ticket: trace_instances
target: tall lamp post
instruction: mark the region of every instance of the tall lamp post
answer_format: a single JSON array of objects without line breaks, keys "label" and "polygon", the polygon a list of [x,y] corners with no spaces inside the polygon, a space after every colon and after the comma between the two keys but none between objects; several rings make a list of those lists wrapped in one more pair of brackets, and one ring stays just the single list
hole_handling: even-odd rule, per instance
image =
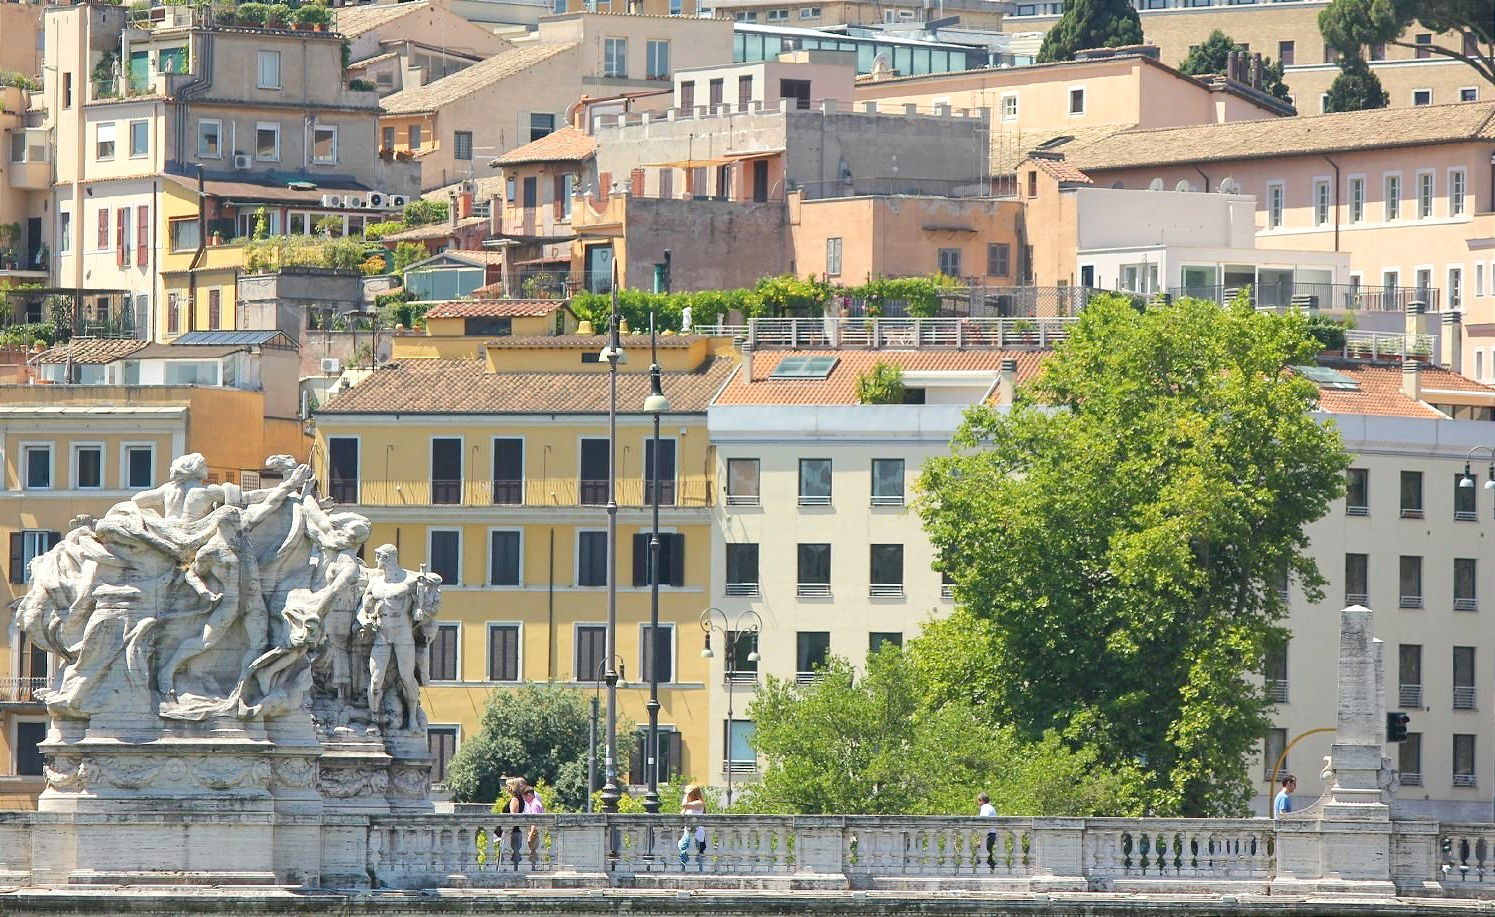
[{"label": "tall lamp post", "polygon": [[[585,812],[589,814],[593,812],[593,802],[592,795],[596,787],[596,757],[598,738],[600,695],[601,687],[605,680],[604,670],[607,666],[607,660],[600,660],[593,674],[595,682],[594,696],[591,700],[591,709],[589,729],[589,749],[587,769],[587,789],[585,805]],[[616,682],[626,688],[626,676],[622,660],[616,660]]]},{"label": "tall lamp post", "polygon": [[711,644],[711,635],[713,631],[721,634],[726,657],[724,663],[728,697],[727,712],[726,747],[724,751],[727,781],[727,806],[731,807],[733,795],[733,771],[730,745],[732,736],[734,673],[738,652],[738,644],[746,636],[751,635],[754,643],[747,657],[747,662],[756,663],[759,659],[756,644],[757,636],[762,628],[761,618],[755,611],[745,610],[732,619],[721,609],[710,607],[702,612],[700,622],[705,635],[701,657],[709,659],[714,656]]},{"label": "tall lamp post", "polygon": [[649,372],[650,391],[644,401],[643,410],[652,416],[653,428],[649,482],[649,497],[652,508],[652,530],[649,545],[650,613],[650,646],[648,679],[650,692],[647,708],[649,720],[647,748],[644,761],[647,774],[647,788],[642,805],[648,813],[657,814],[661,808],[658,790],[658,714],[660,706],[658,698],[658,668],[661,657],[659,617],[660,549],[659,525],[660,513],[660,433],[661,415],[672,408],[661,387],[661,368],[657,361],[657,335],[654,312],[650,315],[651,365]]},{"label": "tall lamp post", "polygon": [[619,366],[626,358],[621,345],[617,287],[614,281],[609,320],[609,339],[598,357],[609,366],[609,437],[607,521],[608,568],[607,573],[607,610],[605,644],[607,670],[604,677],[607,685],[606,738],[604,782],[602,793],[604,812],[617,814],[622,793],[617,781],[617,672],[614,664],[617,659],[617,513],[616,484],[617,462],[617,383]]}]

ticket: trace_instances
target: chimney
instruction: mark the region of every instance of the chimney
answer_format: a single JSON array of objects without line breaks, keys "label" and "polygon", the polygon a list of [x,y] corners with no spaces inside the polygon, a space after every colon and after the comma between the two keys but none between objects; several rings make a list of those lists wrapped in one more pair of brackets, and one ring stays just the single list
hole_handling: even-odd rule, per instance
[{"label": "chimney", "polygon": [[465,187],[459,193],[457,197],[457,217],[459,220],[468,218],[472,215],[474,204],[474,192],[469,188]]},{"label": "chimney", "polygon": [[741,349],[746,382],[750,384],[754,382],[754,364],[753,360],[754,354],[753,350],[749,341],[744,341]]},{"label": "chimney", "polygon": [[1424,329],[1423,316],[1426,310],[1426,304],[1419,301],[1412,301],[1407,303],[1405,310],[1405,319],[1404,334],[1411,335],[1422,333]]},{"label": "chimney", "polygon": [[1420,380],[1421,362],[1409,358],[1402,361],[1402,379],[1401,390],[1403,395],[1415,401],[1421,401],[1420,388]]},{"label": "chimney", "polygon": [[1014,399],[1017,370],[1017,360],[1013,358],[1003,358],[999,365],[999,380],[998,403],[1002,405],[1011,405]]},{"label": "chimney", "polygon": [[1263,80],[1263,63],[1262,56],[1259,52],[1255,52],[1251,56],[1249,85],[1253,88],[1259,90],[1261,89]]},{"label": "chimney", "polygon": [[1440,364],[1456,373],[1462,373],[1462,317],[1460,311],[1454,310],[1442,314],[1440,349]]},{"label": "chimney", "polygon": [[502,200],[500,195],[494,194],[490,199],[490,235],[498,235],[501,231]]}]

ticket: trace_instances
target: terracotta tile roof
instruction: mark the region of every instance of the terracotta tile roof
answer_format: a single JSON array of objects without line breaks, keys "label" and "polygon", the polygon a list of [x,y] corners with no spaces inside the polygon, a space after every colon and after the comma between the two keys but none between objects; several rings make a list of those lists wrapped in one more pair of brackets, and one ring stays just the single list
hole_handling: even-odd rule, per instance
[{"label": "terracotta tile roof", "polygon": [[582,161],[592,156],[596,148],[596,142],[592,136],[570,125],[566,125],[541,138],[507,152],[493,160],[493,165],[512,165],[530,163],[570,161]]},{"label": "terracotta tile roof", "polygon": [[484,201],[501,196],[504,180],[502,176],[495,175],[486,177],[480,177],[452,183],[422,193],[421,198],[431,200],[448,201],[451,194],[460,193],[463,185],[469,183],[474,185],[474,196],[476,201]]},{"label": "terracotta tile roof", "polygon": [[[754,381],[749,384],[744,370],[738,369],[714,404],[857,404],[856,379],[879,361],[896,365],[906,372],[998,371],[1003,359],[1017,359],[1018,382],[1025,382],[1035,375],[1047,351],[950,350],[892,351],[835,350],[760,351],[753,354]],[[768,376],[783,358],[808,356],[836,357],[838,361],[825,379],[772,379]]]},{"label": "terracotta tile roof", "polygon": [[562,300],[513,300],[471,299],[448,301],[432,307],[426,311],[426,318],[507,317],[537,317],[550,315],[565,305]]},{"label": "terracotta tile roof", "polygon": [[[463,229],[489,222],[488,217],[472,216],[458,221],[454,226],[449,220],[423,225],[383,236],[380,241],[418,241],[443,238]],[[460,254],[486,254],[482,252],[470,252],[464,249]]]},{"label": "terracotta tile roof", "polygon": [[335,11],[337,31],[346,36],[356,36],[420,10],[428,9],[428,3],[423,2],[409,2],[365,5],[341,7]]},{"label": "terracotta tile roof", "polygon": [[534,44],[505,51],[469,67],[420,87],[415,87],[391,94],[380,100],[380,109],[387,114],[399,114],[432,112],[474,92],[485,89],[500,81],[521,73],[531,67],[580,47],[580,42]]},{"label": "terracotta tile roof", "polygon": [[58,345],[46,351],[36,359],[39,364],[62,364],[68,362],[70,351],[72,363],[80,364],[107,364],[131,355],[145,348],[149,342],[138,340],[130,340],[95,338],[76,338],[68,345]]},{"label": "terracotta tile roof", "polygon": [[1343,151],[1475,141],[1495,141],[1495,101],[1361,111],[1257,121],[1142,130],[1135,129],[1114,134],[1103,142],[1072,149],[1069,144],[1057,147],[1073,165],[1088,172],[1186,162],[1221,161],[1321,154]]},{"label": "terracotta tile roof", "polygon": [[1064,158],[1050,158],[1042,156],[1031,156],[1028,161],[1039,169],[1058,181],[1063,182],[1092,184],[1091,178],[1082,171],[1069,164]]},{"label": "terracotta tile roof", "polygon": [[[318,413],[327,414],[607,414],[608,386],[603,372],[539,372],[487,373],[484,361],[410,360],[381,367],[360,383],[334,396]],[[665,372],[661,382],[676,414],[702,414],[736,365],[730,358],[714,357],[695,373]],[[647,372],[628,371],[618,374],[618,403],[622,414],[639,414],[650,385]]]},{"label": "terracotta tile roof", "polygon": [[1074,152],[1105,143],[1112,136],[1135,129],[1136,125],[1102,125],[1084,128],[1049,129],[1017,131],[993,130],[990,138],[991,166],[993,175],[1013,174],[1019,163],[1028,158],[1031,152],[1045,146],[1069,160]]},{"label": "terracotta tile roof", "polygon": [[1429,406],[1428,402],[1440,403],[1439,393],[1455,393],[1461,404],[1484,400],[1495,407],[1495,389],[1444,368],[1425,364],[1420,371],[1421,400],[1409,398],[1402,391],[1402,370],[1398,364],[1336,364],[1330,367],[1358,384],[1358,390],[1320,387],[1319,409],[1328,413],[1347,414],[1401,416],[1420,418],[1444,418],[1444,414]]}]

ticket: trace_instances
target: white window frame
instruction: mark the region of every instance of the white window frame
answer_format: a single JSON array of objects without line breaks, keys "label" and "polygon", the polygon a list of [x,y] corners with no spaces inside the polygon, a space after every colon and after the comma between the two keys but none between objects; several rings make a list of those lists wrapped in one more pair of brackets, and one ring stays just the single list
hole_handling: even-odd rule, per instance
[{"label": "white window frame", "polygon": [[[337,125],[328,125],[314,124],[311,129],[312,151],[311,161],[315,164],[337,164],[339,160],[339,134]],[[317,138],[318,133],[326,131],[331,133],[331,158],[323,158],[317,155],[316,151],[318,143]]]},{"label": "white window frame", "polygon": [[120,489],[125,490],[135,489],[135,485],[130,484],[129,473],[129,458],[132,450],[144,449],[149,451],[151,460],[151,483],[147,484],[144,489],[156,486],[155,478],[156,462],[156,443],[145,441],[126,441],[119,444],[119,477]]},{"label": "white window frame", "polygon": [[[49,491],[57,489],[57,483],[55,463],[56,455],[56,443],[51,441],[23,441],[19,444],[19,451],[21,462],[18,468],[18,476],[21,490]],[[29,454],[32,449],[46,449],[48,453],[48,484],[44,486],[33,486],[29,480],[29,471],[30,465]]]},{"label": "white window frame", "polygon": [[[1410,101],[1411,107],[1423,107],[1433,105],[1434,94],[1432,88],[1425,87],[1411,89]],[[1417,102],[1417,94],[1426,92],[1428,101],[1423,103]]]},{"label": "white window frame", "polygon": [[[646,50],[645,79],[662,80],[669,80],[672,74],[671,43],[668,39],[647,39],[645,43]],[[663,45],[663,62],[664,66],[662,70],[656,69],[657,48]]]},{"label": "white window frame", "polygon": [[844,265],[844,237],[826,237],[826,276],[841,276]]},{"label": "white window frame", "polygon": [[[112,161],[118,157],[118,142],[116,121],[100,121],[95,124],[95,160],[102,162]],[[104,155],[102,151],[102,145],[106,142],[110,144],[110,150],[108,155]],[[103,138],[106,127],[108,132],[108,139]]]},{"label": "white window frame", "polygon": [[1285,183],[1281,180],[1274,180],[1266,183],[1267,230],[1273,230],[1282,228],[1285,220]]},{"label": "white window frame", "polygon": [[[1383,222],[1390,223],[1403,219],[1401,208],[1404,190],[1401,183],[1402,175],[1400,171],[1383,173],[1382,191],[1383,211]],[[1394,195],[1391,188],[1393,181],[1396,185]]]},{"label": "white window frame", "polygon": [[[606,36],[603,40],[603,78],[626,79],[628,68],[627,56],[628,50],[628,38],[624,36]],[[621,59],[614,53],[613,48],[621,46]]]},{"label": "white window frame", "polygon": [[[1467,174],[1464,168],[1451,168],[1447,170],[1446,183],[1446,190],[1448,201],[1448,217],[1464,216],[1468,211],[1467,203],[1468,191]],[[1456,179],[1459,186],[1459,193],[1455,194],[1455,183]]]},{"label": "white window frame", "polygon": [[[150,154],[150,121],[143,119],[133,119],[127,122],[127,141],[129,146],[127,153],[128,157],[134,159],[148,158]],[[144,150],[138,153],[134,152],[134,140],[136,126],[145,127],[145,141]]]},{"label": "white window frame", "polygon": [[[1458,101],[1463,102],[1475,102],[1479,101],[1479,87],[1475,86],[1468,86],[1464,87],[1459,87],[1457,90],[1459,96]],[[1465,92],[1472,92],[1475,96],[1471,99],[1464,99],[1463,96]]]},{"label": "white window frame", "polygon": [[[196,148],[198,158],[207,159],[222,159],[224,147],[224,125],[221,119],[199,119],[197,130],[197,143]],[[203,142],[204,138],[203,130],[206,125],[213,125],[216,129],[216,141],[217,153],[207,153],[203,151],[204,146]]]},{"label": "white window frame", "polygon": [[[282,90],[281,56],[279,51],[262,49],[257,51],[256,60],[256,87],[263,90]],[[273,85],[266,82],[265,64],[270,59],[274,59],[274,81]]]},{"label": "white window frame", "polygon": [[[281,162],[282,145],[281,122],[265,122],[256,122],[255,131],[254,154],[256,161]],[[259,133],[263,130],[273,130],[275,137],[275,148],[273,158],[260,155]]]},{"label": "white window frame", "polygon": [[774,8],[766,10],[766,22],[785,22],[789,21],[789,10],[786,6],[779,8]]},{"label": "white window frame", "polygon": [[[518,684],[525,681],[524,622],[517,620],[497,620],[485,622],[484,634],[485,638],[484,655],[485,667],[483,680],[491,684]],[[516,643],[516,681],[491,679],[491,658],[489,654],[492,646],[491,635],[492,630],[498,627],[515,627],[518,632]]]},{"label": "white window frame", "polygon": [[[524,528],[520,526],[491,526],[487,529],[486,542],[486,568],[483,580],[485,588],[496,590],[516,590],[523,589],[525,585],[524,570],[525,551],[524,536]],[[491,582],[493,559],[493,546],[492,535],[498,532],[511,532],[519,534],[518,582],[514,584],[495,584]]]},{"label": "white window frame", "polygon": [[[107,452],[106,444],[101,441],[82,441],[71,443],[69,451],[70,457],[70,473],[69,484],[73,490],[104,490],[106,486],[107,474],[106,468]],[[80,453],[86,449],[97,449],[99,453],[99,485],[84,487],[80,482],[79,466],[78,461]]]},{"label": "white window frame", "polygon": [[58,210],[58,240],[56,248],[58,255],[72,253],[72,212],[68,210]]},{"label": "white window frame", "polygon": [[[1448,264],[1445,269],[1445,301],[1449,310],[1456,309],[1462,306],[1464,302],[1463,288],[1465,284],[1464,264]],[[1455,278],[1456,271],[1458,276]]]},{"label": "white window frame", "polygon": [[[1088,94],[1084,85],[1068,86],[1066,93],[1066,109],[1069,117],[1075,118],[1085,116],[1088,106]],[[1078,91],[1080,106],[1079,111],[1074,111],[1074,95]]]},{"label": "white window frame", "polygon": [[822,17],[822,8],[819,6],[807,6],[799,8],[799,18],[803,20],[808,19],[817,19]]},{"label": "white window frame", "polygon": [[1357,224],[1365,222],[1366,188],[1366,178],[1364,174],[1351,174],[1347,178],[1349,192],[1348,197],[1347,222],[1351,224]]},{"label": "white window frame", "polygon": [[1474,296],[1481,299],[1484,295],[1484,278],[1485,274],[1484,269],[1485,266],[1483,261],[1477,261],[1474,265],[1475,290]]},{"label": "white window frame", "polygon": [[[670,633],[669,639],[671,664],[668,679],[660,684],[673,684],[677,683],[678,657],[678,650],[677,633],[674,621],[660,621],[658,626],[662,629],[668,629]],[[650,621],[641,621],[638,626],[638,656],[640,681],[646,684],[650,681],[650,674],[644,663],[645,632],[650,625]]]},{"label": "white window frame", "polygon": [[1326,226],[1332,224],[1334,205],[1332,190],[1332,179],[1327,176],[1316,176],[1312,181],[1313,203],[1312,201],[1314,226]]},{"label": "white window frame", "polygon": [[[1019,114],[1019,96],[1015,93],[1009,93],[1001,96],[999,102],[1002,121],[1006,122],[1017,121]],[[1011,112],[1008,111],[1010,101]]]},{"label": "white window frame", "polygon": [[[1436,202],[1436,171],[1429,169],[1419,169],[1414,173],[1415,185],[1416,219],[1420,220],[1431,219],[1435,217]],[[1424,197],[1424,182],[1426,182],[1427,193]]]}]

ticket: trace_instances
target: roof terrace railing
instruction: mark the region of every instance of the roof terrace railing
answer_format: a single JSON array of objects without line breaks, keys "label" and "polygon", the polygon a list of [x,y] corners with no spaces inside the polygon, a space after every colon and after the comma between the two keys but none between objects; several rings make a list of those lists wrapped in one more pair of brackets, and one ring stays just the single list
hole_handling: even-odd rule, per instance
[{"label": "roof terrace railing", "polygon": [[701,333],[734,337],[751,349],[909,350],[929,348],[966,349],[1045,349],[1067,338],[1076,317],[1026,318],[960,317],[922,318],[826,317],[814,318],[752,318],[747,325],[699,325]]},{"label": "roof terrace railing", "polygon": [[1354,311],[1405,312],[1412,303],[1424,303],[1426,312],[1438,312],[1441,307],[1441,291],[1434,287],[1374,286],[1349,284],[1286,282],[1250,285],[1223,284],[1174,287],[1168,289],[1169,296],[1186,296],[1226,303],[1233,301],[1241,290],[1250,289],[1253,305],[1259,308],[1279,309],[1292,307]]}]

